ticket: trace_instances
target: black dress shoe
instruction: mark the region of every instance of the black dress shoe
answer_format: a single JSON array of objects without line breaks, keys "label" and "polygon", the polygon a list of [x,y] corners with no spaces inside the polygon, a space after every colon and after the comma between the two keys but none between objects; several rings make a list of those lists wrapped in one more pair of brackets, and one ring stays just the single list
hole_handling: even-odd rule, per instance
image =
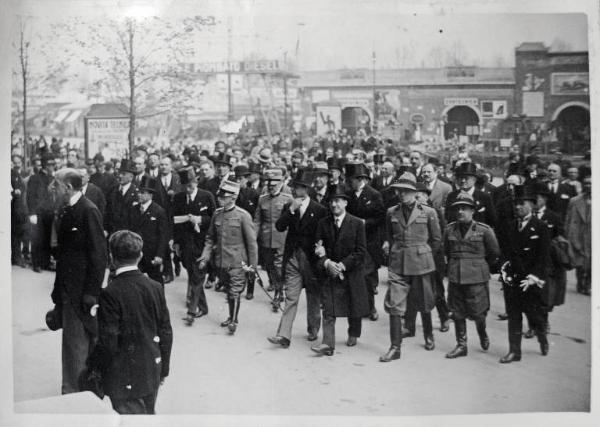
[{"label": "black dress shoe", "polygon": [[430,336],[425,338],[425,350],[430,351],[434,350],[435,348],[435,344],[433,336]]},{"label": "black dress shoe", "polygon": [[401,352],[400,347],[396,346],[391,346],[389,350],[383,355],[379,358],[380,363],[381,362],[388,362],[394,360],[400,359],[401,355]]},{"label": "black dress shoe", "polygon": [[35,266],[34,268],[33,266],[33,271],[37,273],[41,273],[42,270],[41,269],[39,266]]},{"label": "black dress shoe", "polygon": [[440,332],[447,332],[449,329],[449,321],[447,320],[440,322],[440,329],[439,327]]},{"label": "black dress shoe", "polygon": [[209,313],[203,311],[199,311],[197,312],[192,316],[195,318],[199,318]]},{"label": "black dress shoe", "polygon": [[187,316],[182,319],[185,321],[185,326],[192,326],[192,325],[194,322],[194,316],[188,314]]},{"label": "black dress shoe", "polygon": [[252,293],[247,293],[245,297],[248,300],[252,300],[254,297]]},{"label": "black dress shoe", "polygon": [[334,348],[331,347],[326,344],[319,344],[321,345],[312,346],[311,349],[312,351],[321,355],[332,356],[334,353]]},{"label": "black dress shoe", "polygon": [[489,349],[490,343],[489,337],[487,335],[483,337],[480,337],[480,345],[483,350],[486,351]]},{"label": "black dress shoe", "polygon": [[357,344],[357,337],[349,336],[346,342],[346,345],[350,347],[358,345]]},{"label": "black dress shoe", "polygon": [[377,311],[374,311],[370,313],[369,318],[372,321],[377,321],[379,319],[379,315],[378,315]]},{"label": "black dress shoe", "polygon": [[465,346],[457,345],[451,352],[447,353],[445,357],[451,359],[467,356],[468,352],[467,347]]},{"label": "black dress shoe", "polygon": [[502,314],[498,314],[498,320],[499,320],[503,321],[508,319],[508,315],[505,313],[500,313]]},{"label": "black dress shoe", "polygon": [[407,329],[403,329],[402,332],[402,338],[408,338],[413,337],[415,336],[415,332],[414,330],[412,331]]},{"label": "black dress shoe", "polygon": [[204,285],[205,289],[211,289],[212,285],[212,282],[209,280],[207,280],[205,286]]},{"label": "black dress shoe", "polygon": [[508,354],[501,358],[499,362],[503,364],[511,363],[512,362],[516,362],[521,360],[521,356],[522,355],[510,352]]},{"label": "black dress shoe", "polygon": [[231,323],[231,319],[229,317],[228,319],[224,321],[219,325],[222,327],[226,327]]},{"label": "black dress shoe", "polygon": [[308,334],[307,339],[307,340],[312,342],[313,341],[317,340],[318,336],[317,334],[311,332],[311,333]]},{"label": "black dress shoe", "polygon": [[546,343],[540,343],[540,346],[541,354],[544,356],[548,355],[549,349],[549,345],[546,341]]},{"label": "black dress shoe", "polygon": [[232,336],[236,331],[237,327],[237,322],[232,321],[231,320],[227,326],[229,332]]},{"label": "black dress shoe", "polygon": [[533,338],[535,336],[535,332],[531,329],[528,329],[526,333],[522,335],[525,337],[523,338],[529,339]]},{"label": "black dress shoe", "polygon": [[275,336],[273,337],[268,337],[267,339],[270,343],[281,346],[283,348],[288,348],[290,344],[290,340],[284,337],[280,336]]}]

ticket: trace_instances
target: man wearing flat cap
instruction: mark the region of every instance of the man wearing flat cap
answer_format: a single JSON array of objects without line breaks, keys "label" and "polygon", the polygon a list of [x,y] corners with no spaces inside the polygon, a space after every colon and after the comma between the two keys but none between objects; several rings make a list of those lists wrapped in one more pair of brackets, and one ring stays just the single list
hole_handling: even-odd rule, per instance
[{"label": "man wearing flat cap", "polygon": [[192,325],[195,319],[209,313],[203,286],[205,273],[199,269],[196,259],[201,256],[204,247],[207,230],[216,207],[212,194],[207,191],[198,188],[198,180],[192,168],[185,168],[178,171],[181,185],[185,186],[185,191],[175,194],[173,202],[174,228],[174,251],[181,261],[188,274],[187,309],[187,315],[184,320],[188,326]]},{"label": "man wearing flat cap", "polygon": [[434,274],[436,267],[433,254],[437,251],[441,241],[441,235],[438,218],[434,209],[416,201],[416,179],[411,173],[406,172],[392,185],[398,193],[401,203],[387,210],[385,239],[382,249],[389,254],[388,279],[388,288],[384,303],[385,310],[390,316],[390,328],[391,346],[387,353],[380,357],[380,361],[387,362],[400,358],[400,348],[403,336],[402,327],[402,316],[405,316],[407,331],[406,336],[415,336],[416,312],[421,312],[426,351],[434,350],[434,342],[431,312],[435,305]]},{"label": "man wearing flat cap", "polygon": [[452,205],[457,211],[457,221],[448,225],[444,231],[443,244],[446,257],[448,261],[447,274],[449,285],[449,295],[448,300],[450,309],[453,314],[457,346],[445,356],[451,359],[467,355],[467,333],[466,318],[475,321],[481,347],[485,352],[489,347],[489,338],[486,332],[486,316],[490,306],[488,282],[490,278],[490,265],[496,265],[500,253],[498,243],[492,229],[485,224],[473,220],[473,215],[476,207],[473,198],[467,193],[460,193]]},{"label": "man wearing flat cap", "polygon": [[446,198],[445,213],[447,223],[456,221],[457,217],[456,209],[452,206],[460,192],[467,192],[475,200],[476,208],[474,215],[474,220],[485,223],[493,228],[496,226],[497,219],[494,207],[490,195],[474,188],[477,178],[477,169],[475,164],[468,162],[464,162],[459,165],[454,172],[458,189],[449,193]]},{"label": "man wearing flat cap", "polygon": [[542,297],[542,289],[546,284],[550,270],[550,237],[547,225],[533,214],[537,198],[533,189],[526,186],[519,186],[515,188],[514,204],[517,218],[508,232],[509,234],[507,250],[502,253],[501,277],[508,319],[509,352],[500,359],[500,363],[508,363],[521,361],[522,319],[523,314],[527,315],[531,327],[537,335],[542,355],[547,355],[549,350]]},{"label": "man wearing flat cap", "polygon": [[164,279],[162,274],[163,264],[163,257],[166,252],[170,238],[170,229],[165,210],[153,200],[157,185],[157,179],[151,177],[147,175],[141,178],[138,196],[138,205],[130,210],[129,215],[129,225],[128,229],[140,235],[143,241],[143,255],[139,265],[140,271],[159,283],[164,284]]},{"label": "man wearing flat cap", "polygon": [[[269,290],[275,290],[273,309],[277,313],[279,303],[283,298],[283,275],[282,268],[283,254],[287,231],[279,231],[276,227],[276,222],[281,216],[285,205],[291,203],[293,199],[291,195],[282,192],[283,176],[281,169],[266,169],[265,174],[265,182],[268,193],[260,196],[254,218],[254,225],[258,236],[259,257],[267,273],[269,281]],[[248,294],[252,294],[249,284]]]},{"label": "man wearing flat cap", "polygon": [[237,182],[229,181],[223,181],[217,196],[220,207],[215,211],[206,236],[204,249],[197,262],[202,271],[210,260],[215,268],[220,282],[226,289],[229,312],[228,318],[221,323],[221,327],[227,327],[230,334],[234,334],[237,328],[241,299],[241,295],[246,287],[246,280],[247,274],[255,273],[258,260],[258,252],[256,234],[250,214],[245,210],[235,205],[241,186]]}]

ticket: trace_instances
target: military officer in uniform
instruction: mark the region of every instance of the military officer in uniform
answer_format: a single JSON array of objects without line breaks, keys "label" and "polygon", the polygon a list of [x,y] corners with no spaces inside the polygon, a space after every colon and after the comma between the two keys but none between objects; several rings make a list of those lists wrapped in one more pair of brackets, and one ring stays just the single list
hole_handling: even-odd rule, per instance
[{"label": "military officer in uniform", "polygon": [[482,349],[487,350],[490,344],[486,329],[486,316],[490,306],[488,282],[490,278],[490,270],[489,266],[497,263],[500,253],[498,243],[493,230],[485,224],[472,220],[476,208],[475,201],[468,193],[460,193],[451,207],[457,210],[457,221],[448,225],[444,231],[443,244],[445,254],[448,261],[447,274],[449,285],[449,306],[453,316],[457,346],[445,356],[451,359],[467,355],[467,335],[466,318],[474,320]]},{"label": "military officer in uniform", "polygon": [[537,335],[542,355],[548,355],[549,347],[546,333],[544,312],[542,298],[542,289],[546,283],[550,267],[550,238],[547,225],[533,214],[534,208],[537,198],[533,190],[525,186],[517,186],[515,190],[515,210],[517,218],[510,230],[510,247],[503,255],[503,264],[501,270],[501,277],[508,318],[509,352],[500,359],[500,363],[508,363],[521,361],[522,320],[523,312],[527,315],[531,326]]},{"label": "military officer in uniform", "polygon": [[406,172],[392,185],[396,190],[401,200],[400,204],[387,210],[386,218],[386,230],[383,251],[389,253],[388,280],[388,288],[384,303],[385,310],[390,316],[390,330],[391,346],[387,353],[380,357],[380,361],[387,362],[400,358],[400,348],[402,340],[402,316],[405,315],[410,337],[414,335],[416,312],[421,311],[426,350],[433,350],[435,346],[431,316],[431,311],[435,305],[435,295],[433,277],[436,267],[433,255],[440,245],[441,237],[438,218],[434,209],[416,201],[416,179],[412,173]]},{"label": "military officer in uniform", "polygon": [[240,297],[246,286],[246,273],[251,273],[255,271],[258,260],[258,250],[255,231],[252,219],[247,211],[235,205],[240,189],[240,185],[234,181],[222,181],[217,197],[220,207],[216,210],[211,222],[206,237],[204,249],[198,263],[201,270],[205,269],[207,261],[211,259],[220,281],[226,289],[229,311],[229,316],[220,326],[228,328],[230,334],[234,334],[237,328],[240,305]]},{"label": "military officer in uniform", "polygon": [[130,210],[129,215],[129,225],[128,229],[140,235],[143,241],[143,255],[139,264],[139,268],[142,273],[146,273],[150,278],[164,285],[164,279],[162,273],[163,257],[166,252],[170,237],[169,233],[170,229],[165,210],[153,200],[154,194],[157,187],[157,179],[146,175],[141,178],[138,196],[138,205]]},{"label": "military officer in uniform", "polygon": [[212,194],[207,191],[198,188],[198,180],[192,168],[185,168],[178,172],[181,184],[185,186],[186,191],[178,193],[174,196],[173,204],[174,224],[174,249],[176,254],[180,259],[188,274],[187,311],[187,315],[184,319],[187,325],[191,326],[195,319],[209,313],[203,286],[205,275],[198,267],[196,260],[202,254],[207,230],[216,207]]},{"label": "military officer in uniform", "polygon": [[[282,213],[285,205],[292,202],[292,196],[281,191],[283,184],[283,175],[281,169],[266,169],[265,174],[268,194],[259,197],[258,206],[254,218],[254,223],[258,236],[259,257],[267,273],[269,281],[269,290],[274,290],[273,311],[278,312],[279,303],[283,298],[283,282],[282,265],[284,248],[287,231],[278,231],[275,225]],[[253,291],[253,283],[251,291],[249,283],[247,295]]]}]

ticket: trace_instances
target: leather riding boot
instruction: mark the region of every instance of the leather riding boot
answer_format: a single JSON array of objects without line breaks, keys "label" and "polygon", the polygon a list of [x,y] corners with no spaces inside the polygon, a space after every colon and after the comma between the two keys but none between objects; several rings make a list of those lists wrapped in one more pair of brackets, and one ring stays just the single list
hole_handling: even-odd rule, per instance
[{"label": "leather riding boot", "polygon": [[241,303],[240,301],[240,297],[239,295],[231,298],[233,304],[232,315],[232,320],[228,325],[228,329],[231,334],[234,334],[236,330],[238,323],[238,316]]},{"label": "leather riding boot", "polygon": [[546,323],[543,323],[536,332],[540,346],[540,350],[542,355],[546,356],[548,354],[549,350],[549,343],[547,337]]},{"label": "leather riding boot", "polygon": [[390,315],[390,336],[391,346],[389,350],[383,355],[378,359],[382,362],[387,362],[401,358],[401,349],[400,351],[402,340],[402,320],[401,316],[397,315]]},{"label": "leather riding boot", "polygon": [[434,350],[435,344],[433,335],[433,331],[432,318],[431,313],[425,313],[421,312],[421,318],[423,326],[423,331],[425,342],[425,349],[429,351]]},{"label": "leather riding boot", "polygon": [[509,328],[509,353],[500,359],[500,363],[509,363],[519,361],[521,360],[521,347],[522,333],[520,324],[518,328]]},{"label": "leather riding boot", "polygon": [[402,337],[404,338],[411,337],[415,336],[416,325],[415,327],[417,312],[409,308],[408,308],[404,316],[404,328],[402,333]]},{"label": "leather riding boot", "polygon": [[234,317],[234,302],[232,298],[228,296],[227,301],[228,303],[229,317],[219,325],[222,327],[228,327]]},{"label": "leather riding boot", "polygon": [[455,333],[456,340],[457,344],[455,348],[450,352],[446,354],[446,358],[452,359],[459,357],[467,356],[468,352],[467,347],[467,334],[466,319],[454,319]]},{"label": "leather riding boot", "polygon": [[255,286],[255,280],[256,280],[254,276],[249,274],[248,276],[246,294],[246,299],[252,299],[253,297],[254,290]]},{"label": "leather riding boot", "polygon": [[490,343],[488,335],[486,331],[486,322],[485,318],[480,320],[476,321],[476,326],[477,332],[479,336],[481,348],[486,351],[489,349]]}]

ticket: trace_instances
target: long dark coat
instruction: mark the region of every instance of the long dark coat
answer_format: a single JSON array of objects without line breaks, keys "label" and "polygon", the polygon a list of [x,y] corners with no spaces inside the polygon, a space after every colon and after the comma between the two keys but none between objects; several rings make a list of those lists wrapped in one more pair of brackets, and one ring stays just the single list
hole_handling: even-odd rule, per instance
[{"label": "long dark coat", "polygon": [[102,376],[103,391],[113,399],[129,399],[142,397],[157,392],[161,378],[168,376],[172,343],[172,330],[169,313],[162,286],[144,275],[138,270],[120,273],[100,294],[98,315],[99,329],[99,341],[88,360],[88,366],[92,369],[99,370]]},{"label": "long dark coat", "polygon": [[132,182],[124,196],[119,189],[119,186],[114,187],[107,198],[106,213],[104,217],[104,223],[106,231],[110,234],[116,231],[129,228],[128,227],[129,210],[137,206],[138,200],[137,195],[139,191],[138,187]]},{"label": "long dark coat", "polygon": [[143,214],[140,209],[140,204],[130,211],[129,221],[129,225],[128,229],[140,235],[143,240],[143,255],[142,262],[149,263],[157,256],[162,258],[168,246],[168,242],[171,237],[165,210],[155,202],[153,200]]},{"label": "long dark coat", "polygon": [[[564,304],[565,300],[567,281],[566,269],[561,263],[554,246],[551,246],[550,254],[551,260],[551,265],[547,285],[542,290],[542,299],[548,309]],[[560,235],[564,237],[564,226],[560,216],[556,213],[546,208],[540,219],[547,224],[551,240]]]},{"label": "long dark coat", "polygon": [[85,191],[84,196],[97,206],[101,214],[102,218],[104,218],[106,209],[106,200],[104,194],[101,189],[101,188],[90,182],[89,182]]},{"label": "long dark coat", "polygon": [[95,317],[91,317],[89,312],[85,312],[83,306],[83,295],[89,295],[97,297],[100,293],[107,263],[107,255],[106,240],[103,232],[101,216],[97,207],[83,195],[73,206],[67,206],[61,209],[57,219],[57,239],[58,245],[56,253],[57,260],[54,286],[51,296],[55,304],[61,304],[61,291],[65,291],[77,315],[87,330],[93,334],[97,334],[97,323]]},{"label": "long dark coat", "polygon": [[342,262],[346,269],[343,280],[330,277],[324,272],[325,281],[321,291],[324,314],[336,317],[353,317],[362,318],[370,313],[367,290],[365,283],[363,266],[366,253],[366,245],[365,228],[362,220],[347,213],[338,231],[331,215],[320,220],[317,228],[316,241],[321,240],[326,251],[326,256],[321,258],[318,263],[320,270],[325,271],[325,260],[329,259],[335,262]]}]

